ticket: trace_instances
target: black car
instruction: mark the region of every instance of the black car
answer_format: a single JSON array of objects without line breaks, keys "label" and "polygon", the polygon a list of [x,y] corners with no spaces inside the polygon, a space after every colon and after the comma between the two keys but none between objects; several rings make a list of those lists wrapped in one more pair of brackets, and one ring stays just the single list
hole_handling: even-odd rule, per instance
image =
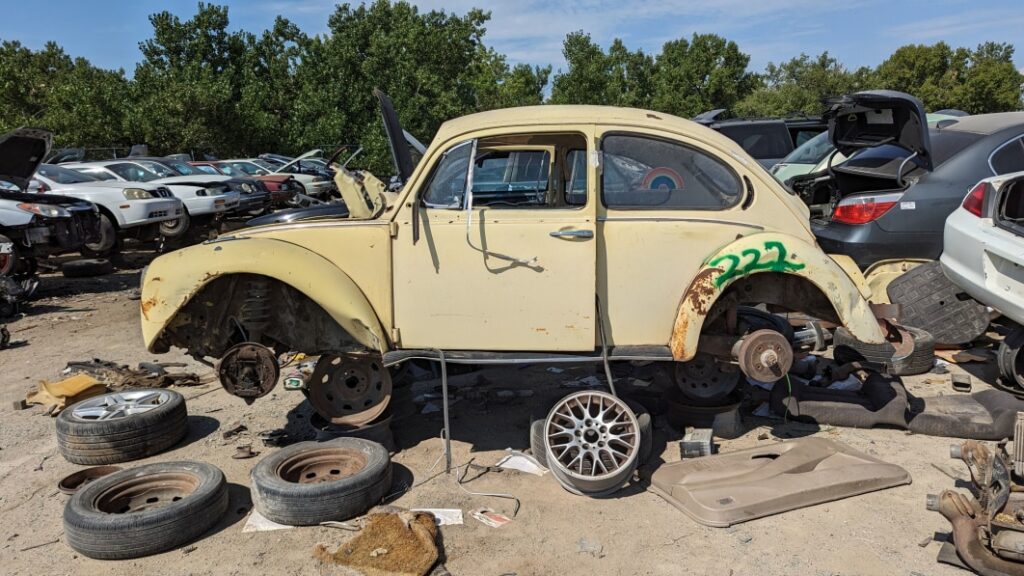
[{"label": "black car", "polygon": [[245,226],[259,226],[311,220],[322,220],[349,217],[348,207],[343,203],[338,203],[322,203],[305,207],[283,210],[248,220]]},{"label": "black car", "polygon": [[1024,111],[968,116],[946,121],[929,130],[921,102],[905,93],[889,91],[867,91],[834,100],[828,113],[830,140],[848,159],[825,172],[793,178],[790,186],[810,204],[826,204],[825,216],[812,221],[812,229],[825,252],[848,255],[865,271],[883,261],[938,259],[943,249],[943,229],[946,218],[963,200],[969,189],[981,179],[1024,169]]},{"label": "black car", "polygon": [[0,137],[0,182],[5,182],[0,188],[0,276],[30,276],[35,273],[37,259],[54,254],[79,251],[88,243],[97,243],[100,239],[100,223],[98,211],[92,203],[78,199],[50,194],[29,194],[18,191],[25,188],[50,146],[50,133],[44,130],[22,128]]},{"label": "black car", "polygon": [[736,142],[749,154],[767,169],[778,163],[800,145],[826,130],[827,125],[822,118],[805,116],[769,119],[734,118],[719,120],[724,108],[703,113],[693,118],[695,122],[705,125],[721,133]]}]

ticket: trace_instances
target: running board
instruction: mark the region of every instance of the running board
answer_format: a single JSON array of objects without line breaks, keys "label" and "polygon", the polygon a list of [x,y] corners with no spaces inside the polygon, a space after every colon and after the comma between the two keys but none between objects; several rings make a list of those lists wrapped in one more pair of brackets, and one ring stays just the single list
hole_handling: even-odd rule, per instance
[{"label": "running board", "polygon": [[[445,361],[454,364],[527,364],[574,363],[599,363],[603,361],[600,349],[598,349],[590,353],[509,352],[475,351],[444,351]],[[673,361],[669,346],[614,346],[609,348],[608,359],[612,361]],[[386,352],[383,356],[384,366],[391,366],[411,359],[440,360],[438,351],[430,349],[411,349]]]}]

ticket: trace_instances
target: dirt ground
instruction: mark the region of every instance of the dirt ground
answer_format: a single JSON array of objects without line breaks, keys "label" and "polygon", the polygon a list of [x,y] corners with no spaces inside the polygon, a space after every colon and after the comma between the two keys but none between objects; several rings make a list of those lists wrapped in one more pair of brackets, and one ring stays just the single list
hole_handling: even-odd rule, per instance
[{"label": "dirt ground", "polygon": [[[395,489],[414,486],[391,503],[407,508],[462,508],[465,525],[442,527],[445,566],[454,575],[764,575],[958,575],[960,570],[935,563],[939,542],[920,543],[949,530],[943,517],[925,510],[925,495],[953,487],[955,481],[933,465],[963,476],[964,468],[948,458],[950,439],[911,435],[902,431],[824,428],[744,416],[748,432],[736,440],[718,442],[720,453],[811,434],[839,440],[879,458],[905,467],[913,477],[912,484],[719,529],[698,525],[637,482],[608,499],[588,499],[565,492],[550,475],[540,477],[514,472],[488,473],[462,486],[443,470],[440,414],[420,414],[409,407],[394,425],[397,443]],[[188,547],[137,560],[102,562],[79,556],[62,542],[62,510],[68,497],[56,491],[57,480],[80,468],[63,460],[57,451],[53,420],[38,407],[13,412],[10,400],[20,398],[41,379],[56,380],[68,361],[98,358],[129,364],[155,359],[143,348],[138,321],[137,283],[143,259],[136,258],[132,267],[103,278],[69,280],[54,274],[44,276],[38,298],[8,325],[18,346],[0,353],[0,573],[101,575],[172,574],[340,574],[315,560],[311,551],[320,542],[334,550],[350,533],[321,527],[242,533],[252,506],[249,494],[249,470],[259,459],[232,460],[236,445],[250,443],[265,456],[276,448],[262,446],[255,436],[258,431],[286,427],[297,435],[313,433],[306,421],[311,411],[300,394],[281,389],[249,406],[212,385],[178,389],[188,400],[190,434],[179,447],[144,461],[201,460],[220,466],[230,483],[231,511],[212,531]],[[452,408],[454,463],[494,464],[507,448],[528,449],[528,422],[543,415],[555,400],[570,391],[560,385],[595,372],[592,366],[567,367],[558,375],[541,366],[485,369],[481,391],[530,389],[534,394],[501,403],[490,394],[459,400]],[[469,494],[465,491],[513,493],[523,504],[513,522],[496,530],[470,517],[470,510],[485,507],[511,515],[511,501]],[[655,463],[679,460],[679,434],[658,417],[655,426]],[[913,393],[924,396],[952,393],[947,376],[930,374],[905,380]],[[238,420],[251,432],[225,441],[221,431]],[[976,390],[994,377],[990,368],[972,368]],[[158,360],[187,362],[201,374],[210,370],[173,351]]]}]

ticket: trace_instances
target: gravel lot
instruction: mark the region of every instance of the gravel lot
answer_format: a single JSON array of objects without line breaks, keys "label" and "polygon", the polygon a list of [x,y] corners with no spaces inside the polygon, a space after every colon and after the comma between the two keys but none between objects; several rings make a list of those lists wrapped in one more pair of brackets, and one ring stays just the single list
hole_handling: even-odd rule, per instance
[{"label": "gravel lot", "polygon": [[[924,539],[949,530],[945,519],[924,509],[925,495],[952,487],[955,481],[933,465],[964,475],[963,466],[948,459],[949,439],[910,435],[901,431],[824,428],[746,417],[748,432],[738,439],[719,443],[721,453],[810,434],[833,438],[909,470],[913,484],[720,529],[699,526],[637,482],[607,500],[587,499],[568,494],[551,478],[510,472],[485,474],[464,486],[472,492],[512,492],[523,502],[518,516],[507,526],[492,529],[469,517],[469,510],[484,507],[511,514],[508,500],[470,495],[456,483],[456,475],[443,473],[440,414],[412,414],[396,421],[396,491],[402,484],[415,486],[392,503],[409,508],[463,508],[466,524],[442,528],[446,567],[455,575],[707,574],[830,575],[959,575],[962,571],[935,563],[939,542],[918,546]],[[311,411],[299,393],[278,390],[250,406],[220,390],[218,383],[180,390],[189,401],[190,433],[181,446],[146,461],[201,460],[220,466],[230,483],[231,504],[228,516],[192,546],[137,560],[101,562],[79,556],[62,542],[61,514],[67,497],[56,491],[57,480],[80,467],[65,462],[57,452],[52,420],[38,407],[12,412],[11,399],[22,398],[41,379],[57,380],[67,361],[97,358],[129,364],[155,359],[142,346],[134,291],[144,257],[129,257],[134,266],[104,278],[68,280],[53,274],[44,276],[38,299],[8,326],[22,345],[0,352],[0,547],[4,574],[134,575],[139,574],[342,574],[335,567],[322,565],[311,554],[318,542],[334,550],[350,533],[326,528],[298,528],[271,532],[241,533],[252,506],[248,493],[249,471],[258,459],[232,460],[236,445],[250,443],[265,455],[276,448],[260,447],[254,432],[287,426],[296,433],[313,433],[306,421]],[[527,449],[530,418],[542,416],[556,399],[569,392],[559,384],[594,373],[593,366],[570,367],[558,375],[536,367],[485,369],[482,390],[531,388],[534,395],[508,402],[464,399],[453,405],[454,463],[491,464],[508,448]],[[655,426],[655,463],[677,461],[680,434],[658,419]],[[947,376],[931,374],[907,379],[908,388],[922,396],[951,393]],[[994,378],[992,367],[972,367],[976,391]],[[221,430],[239,420],[251,433],[224,441]],[[173,352],[158,360],[187,362],[202,374],[209,369]]]}]

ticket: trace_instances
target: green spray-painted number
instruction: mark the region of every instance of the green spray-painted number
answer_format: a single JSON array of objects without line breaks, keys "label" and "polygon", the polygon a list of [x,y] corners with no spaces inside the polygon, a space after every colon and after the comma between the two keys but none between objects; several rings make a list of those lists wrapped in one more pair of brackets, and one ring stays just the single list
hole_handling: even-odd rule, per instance
[{"label": "green spray-painted number", "polygon": [[[787,250],[781,242],[775,241],[767,241],[764,245],[764,249],[752,248],[741,251],[740,256],[729,254],[720,256],[709,262],[710,266],[715,267],[722,263],[726,263],[726,269],[715,278],[714,282],[717,288],[735,278],[739,277],[758,271],[789,272],[801,270],[806,266],[800,263],[791,262],[787,260]],[[767,252],[768,258],[763,258]],[[773,258],[771,252],[775,253]]]}]

